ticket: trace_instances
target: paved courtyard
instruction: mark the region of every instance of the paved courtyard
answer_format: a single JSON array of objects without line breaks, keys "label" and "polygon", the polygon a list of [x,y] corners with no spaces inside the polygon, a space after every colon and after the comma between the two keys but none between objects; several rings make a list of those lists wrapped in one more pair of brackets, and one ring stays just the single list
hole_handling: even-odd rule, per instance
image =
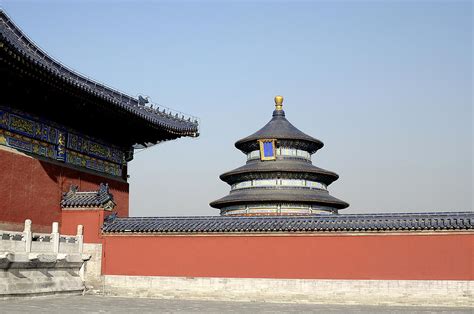
[{"label": "paved courtyard", "polygon": [[98,296],[62,296],[60,297],[45,297],[26,299],[0,300],[0,313],[118,313],[248,313],[368,313],[472,313],[474,309],[460,308],[409,307],[366,306],[352,305],[348,306],[336,305],[292,304],[265,303],[253,302],[229,302],[207,301],[168,300],[150,299],[106,297]]}]

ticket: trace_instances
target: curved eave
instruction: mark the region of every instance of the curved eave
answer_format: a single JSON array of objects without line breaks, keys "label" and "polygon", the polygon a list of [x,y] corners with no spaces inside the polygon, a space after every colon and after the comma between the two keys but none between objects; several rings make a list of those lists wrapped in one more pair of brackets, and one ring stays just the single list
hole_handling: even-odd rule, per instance
[{"label": "curved eave", "polygon": [[263,127],[259,130],[251,135],[239,140],[235,143],[235,147],[245,153],[247,153],[257,148],[257,140],[262,139],[273,139],[290,141],[303,142],[307,146],[307,150],[312,154],[324,146],[323,142],[315,138],[304,133],[291,124],[285,117],[284,111],[274,111],[272,119]]},{"label": "curved eave", "polygon": [[309,179],[314,179],[328,185],[337,180],[339,177],[336,173],[317,167],[308,162],[304,161],[286,160],[278,159],[274,161],[251,161],[246,164],[245,165],[220,175],[220,179],[228,184],[232,184],[249,179],[256,179],[264,175],[267,177],[271,176],[284,178],[285,176],[290,174],[294,175],[298,175],[302,178]]},{"label": "curved eave", "polygon": [[148,107],[138,105],[138,100],[132,97],[110,88],[104,85],[91,80],[71,70],[52,58],[44,52],[25,35],[9,18],[1,9],[0,11],[0,37],[1,39],[0,48],[5,49],[17,61],[23,63],[27,62],[42,71],[46,72],[53,77],[59,79],[71,87],[99,98],[111,105],[123,110],[145,121],[154,128],[163,129],[177,137],[186,136],[198,137],[198,129],[198,122],[190,121],[168,114],[162,113]]},{"label": "curved eave", "polygon": [[252,188],[233,191],[228,195],[220,199],[210,203],[210,206],[216,208],[220,209],[224,207],[236,205],[274,202],[285,203],[300,203],[318,205],[331,207],[337,209],[342,209],[347,208],[349,204],[332,196],[326,191],[322,190],[304,189],[284,189],[280,188],[276,189],[268,188]]}]

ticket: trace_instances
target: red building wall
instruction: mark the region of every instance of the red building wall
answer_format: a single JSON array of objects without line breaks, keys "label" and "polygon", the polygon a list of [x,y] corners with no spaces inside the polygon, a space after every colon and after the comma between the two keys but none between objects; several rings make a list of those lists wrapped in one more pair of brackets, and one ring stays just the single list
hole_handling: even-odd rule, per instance
[{"label": "red building wall", "polygon": [[58,164],[44,161],[0,147],[0,229],[17,230],[23,228],[24,219],[31,219],[33,223],[33,231],[40,232],[50,232],[52,222],[61,220],[61,212],[60,203],[62,192],[67,191],[72,183],[78,185],[80,191],[96,190],[101,182],[108,183],[117,205],[114,210],[118,212],[119,216],[126,217],[129,212],[129,187],[128,183],[62,166]]},{"label": "red building wall", "polygon": [[102,238],[101,228],[105,218],[112,212],[101,209],[81,210],[72,210],[68,209],[62,211],[60,229],[60,234],[73,235],[77,235],[77,226],[82,224],[83,228],[84,243],[102,243],[103,239]]},{"label": "red building wall", "polygon": [[170,236],[108,235],[104,236],[103,272],[108,275],[173,276],[198,277],[267,278],[324,279],[366,279],[389,280],[474,280],[474,233],[457,233],[441,232],[428,234],[416,233],[360,235],[312,235],[258,236],[223,235],[195,236]]}]

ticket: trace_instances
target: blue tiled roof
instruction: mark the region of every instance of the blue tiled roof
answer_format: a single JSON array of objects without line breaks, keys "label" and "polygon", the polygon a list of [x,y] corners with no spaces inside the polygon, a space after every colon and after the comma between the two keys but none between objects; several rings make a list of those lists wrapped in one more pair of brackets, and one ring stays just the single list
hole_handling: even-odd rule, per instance
[{"label": "blue tiled roof", "polygon": [[474,230],[474,212],[441,212],[439,213],[413,213],[391,214],[369,214],[302,216],[232,217],[218,216],[186,217],[139,217],[117,218],[104,222],[103,232],[108,233],[235,233],[257,233],[320,232],[357,232],[380,231],[412,231],[435,230]]},{"label": "blue tiled roof", "polygon": [[113,197],[109,190],[108,185],[101,183],[97,191],[79,192],[77,186],[72,185],[69,191],[63,194],[61,202],[61,207],[66,208],[89,207],[103,207],[106,205],[110,204],[114,206]]},{"label": "blue tiled roof", "polygon": [[139,117],[147,122],[180,136],[198,136],[198,123],[196,119],[191,117],[187,118],[181,115],[162,112],[140,104],[137,99],[94,81],[70,69],[52,58],[43,51],[24,34],[0,8],[0,39],[2,45],[8,45],[21,56],[33,63],[36,67],[49,73],[77,89],[82,90],[106,101],[111,105],[125,110],[134,116]]}]

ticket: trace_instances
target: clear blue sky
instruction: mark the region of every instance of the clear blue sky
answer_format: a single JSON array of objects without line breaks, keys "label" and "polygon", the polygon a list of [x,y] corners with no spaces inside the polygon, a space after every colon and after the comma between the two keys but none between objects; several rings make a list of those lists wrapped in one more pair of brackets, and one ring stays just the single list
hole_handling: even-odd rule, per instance
[{"label": "clear blue sky", "polygon": [[276,93],[285,96],[284,108],[288,119],[303,131],[323,141],[326,146],[313,157],[313,164],[339,173],[340,179],[329,187],[331,194],[351,203],[345,213],[473,210],[473,192],[472,24],[473,10],[471,2],[447,1],[300,2],[187,2],[19,1],[3,0],[2,6],[15,22],[41,47],[63,63],[95,79],[135,96],[140,93],[163,105],[201,117],[201,136],[197,139],[179,139],[138,153],[130,165],[131,214],[136,216],[151,215],[215,215],[219,212],[209,207],[209,202],[227,194],[229,187],[218,179],[219,174],[245,164],[245,156],[233,147],[235,141],[256,131],[270,119]]}]

